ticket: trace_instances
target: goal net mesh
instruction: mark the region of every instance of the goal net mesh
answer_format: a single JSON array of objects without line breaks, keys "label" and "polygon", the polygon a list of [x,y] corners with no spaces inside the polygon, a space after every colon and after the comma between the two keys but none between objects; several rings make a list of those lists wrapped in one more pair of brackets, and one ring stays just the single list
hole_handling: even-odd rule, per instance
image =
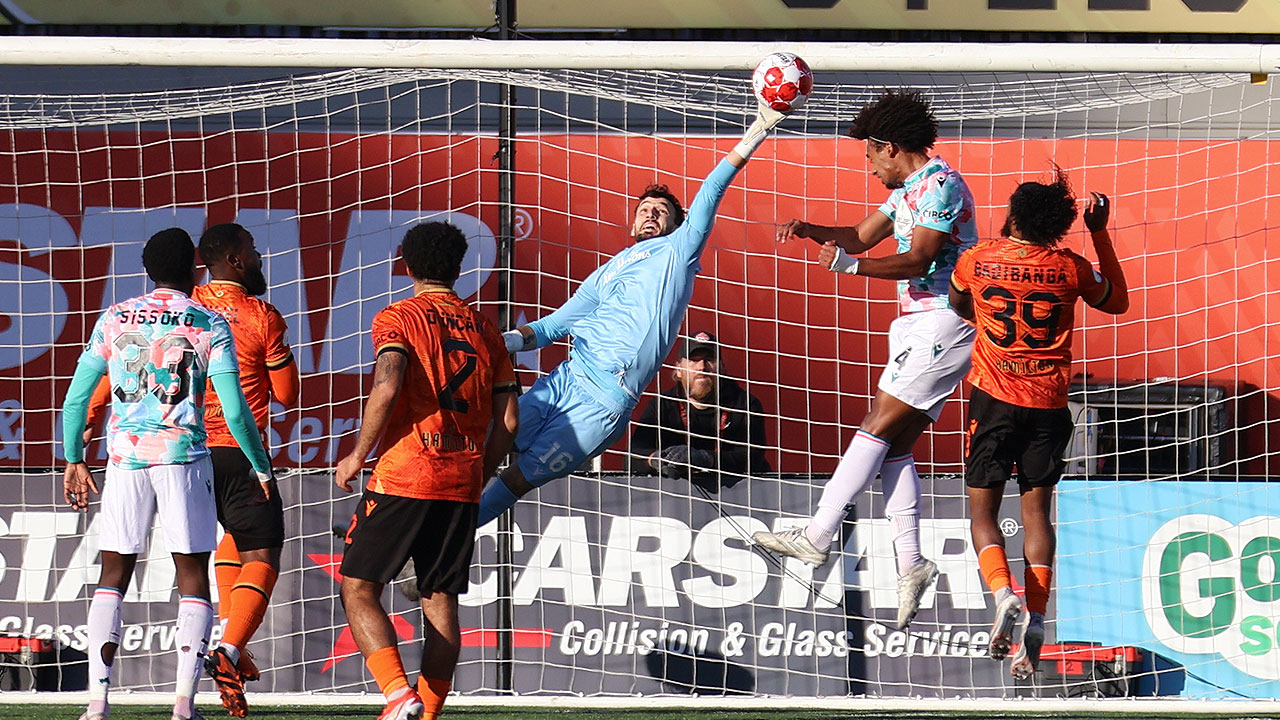
[{"label": "goal net mesh", "polygon": [[[524,695],[841,695],[953,697],[1130,693],[1272,698],[1280,681],[1280,494],[1266,481],[1276,467],[1280,224],[1275,87],[1240,75],[819,72],[816,93],[757,153],[722,201],[681,335],[709,331],[720,345],[721,375],[760,400],[769,472],[693,482],[644,474],[627,436],[593,464],[524,498],[514,512],[511,563],[500,562],[493,525],[482,529],[462,610],[463,648],[454,691],[485,696],[501,690],[499,569],[513,574],[513,692]],[[406,228],[429,218],[454,221],[471,242],[457,292],[497,320],[504,266],[509,264],[511,320],[522,324],[556,309],[591,271],[627,246],[635,195],[657,181],[687,202],[754,113],[747,74],[619,71],[345,70],[319,73],[29,67],[0,80],[0,634],[51,638],[56,652],[36,655],[36,685],[83,689],[86,611],[97,575],[96,502],[84,516],[61,503],[60,405],[89,329],[103,307],[147,290],[140,247],[158,229],[240,222],[263,253],[269,300],[284,314],[303,381],[298,407],[274,406],[268,437],[286,506],[287,545],[270,612],[250,647],[263,671],[258,691],[374,692],[337,597],[342,536],[357,499],[334,488],[329,470],[352,446],[374,357],[368,332],[373,315],[412,286],[395,253]],[[1131,289],[1132,309],[1117,318],[1086,309],[1078,315],[1072,405],[1076,431],[1056,507],[1059,542],[1044,673],[1021,685],[985,653],[993,608],[969,538],[962,477],[967,388],[960,389],[914,449],[924,481],[923,545],[943,573],[908,632],[895,629],[896,585],[889,531],[877,487],[857,501],[834,561],[816,570],[750,549],[750,533],[802,523],[864,414],[887,362],[887,326],[898,313],[893,282],[836,276],[815,265],[816,245],[775,241],[776,227],[792,218],[852,226],[877,209],[890,192],[867,170],[863,143],[840,135],[860,107],[889,87],[921,88],[942,125],[935,151],[964,175],[976,197],[980,237],[997,237],[1011,190],[1060,166],[1078,192],[1104,191],[1114,200],[1113,234]],[[120,686],[170,691],[177,593],[163,538],[156,534],[126,599]],[[511,253],[500,258],[501,85],[516,87]],[[422,615],[395,584],[383,595],[413,676]],[[516,356],[525,387],[567,357],[568,342]],[[1013,484],[1000,517],[1020,591],[1022,532]],[[639,407],[671,385],[679,343]],[[1063,244],[1094,259],[1078,225]],[[89,460],[106,462],[98,441]]]}]

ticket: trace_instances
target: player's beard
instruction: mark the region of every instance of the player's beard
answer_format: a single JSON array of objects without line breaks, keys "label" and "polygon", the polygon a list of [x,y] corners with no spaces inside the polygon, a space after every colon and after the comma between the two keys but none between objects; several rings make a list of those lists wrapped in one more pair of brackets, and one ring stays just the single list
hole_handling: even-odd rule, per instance
[{"label": "player's beard", "polygon": [[261,296],[265,294],[268,288],[266,279],[261,267],[255,269],[246,271],[244,279],[244,286],[247,292],[253,296]]}]

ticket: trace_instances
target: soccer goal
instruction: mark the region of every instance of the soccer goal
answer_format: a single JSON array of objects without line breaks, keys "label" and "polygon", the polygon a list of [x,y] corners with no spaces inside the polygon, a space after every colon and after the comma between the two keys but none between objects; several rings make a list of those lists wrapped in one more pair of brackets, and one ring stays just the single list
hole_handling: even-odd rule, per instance
[{"label": "soccer goal", "polygon": [[[755,114],[748,70],[770,50],[797,51],[816,71],[815,95],[761,149],[724,198],[682,333],[710,332],[719,342],[723,374],[761,400],[770,472],[711,485],[633,473],[629,437],[574,477],[552,483],[516,505],[500,556],[497,530],[483,530],[463,607],[464,649],[453,689],[463,696],[598,697],[633,703],[654,696],[953,698],[1153,696],[1274,698],[1280,695],[1280,495],[1271,479],[1280,469],[1280,122],[1276,51],[1256,46],[831,45],[147,40],[5,38],[1,44],[0,163],[0,637],[47,639],[0,658],[21,687],[83,689],[86,610],[96,574],[95,506],[84,517],[61,503],[59,406],[92,322],[107,304],[145,291],[140,247],[158,229],[240,222],[263,250],[269,300],[284,314],[304,381],[298,408],[275,407],[269,437],[288,517],[284,565],[269,614],[253,643],[264,692],[355,695],[373,690],[336,595],[342,535],[357,500],[334,489],[329,470],[352,444],[374,355],[368,334],[372,316],[411,287],[395,251],[407,227],[428,218],[455,222],[471,242],[457,291],[507,325],[551,312],[602,262],[627,246],[633,198],[652,182],[666,183],[685,202]],[[980,236],[997,236],[1011,190],[1060,166],[1078,192],[1103,191],[1114,200],[1113,234],[1134,298],[1126,315],[1079,314],[1069,475],[1059,487],[1057,573],[1041,675],[1019,684],[985,654],[992,608],[970,543],[962,479],[966,388],[915,448],[924,481],[923,541],[943,574],[908,633],[894,629],[895,573],[881,498],[873,491],[849,518],[839,559],[815,571],[753,551],[746,538],[806,518],[875,391],[897,307],[892,283],[830,274],[814,264],[815,246],[774,241],[776,227],[792,218],[854,225],[889,194],[867,170],[863,143],[839,134],[860,106],[892,87],[920,88],[935,107],[943,133],[934,151],[962,172],[976,195]],[[126,600],[120,685],[142,691],[169,691],[176,599],[171,564],[158,534]],[[421,635],[417,606],[392,587],[385,596],[410,667]],[[516,356],[525,385],[567,357],[567,343]],[[1011,488],[1003,525],[1019,582],[1021,529]],[[1093,258],[1079,226],[1064,242]],[[666,366],[640,406],[673,382]]]}]

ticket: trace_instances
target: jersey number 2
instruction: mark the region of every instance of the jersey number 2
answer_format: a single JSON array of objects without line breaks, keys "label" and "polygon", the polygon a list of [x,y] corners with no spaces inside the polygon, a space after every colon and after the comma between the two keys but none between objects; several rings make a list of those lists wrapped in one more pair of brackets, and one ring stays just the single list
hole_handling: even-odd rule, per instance
[{"label": "jersey number 2", "polygon": [[463,353],[465,357],[464,364],[449,376],[444,386],[437,390],[440,408],[462,413],[466,413],[469,409],[469,403],[464,399],[456,395],[457,391],[476,369],[478,360],[475,348],[465,340],[457,338],[447,338],[442,341],[442,350],[446,357],[446,365],[448,355],[455,352]]}]

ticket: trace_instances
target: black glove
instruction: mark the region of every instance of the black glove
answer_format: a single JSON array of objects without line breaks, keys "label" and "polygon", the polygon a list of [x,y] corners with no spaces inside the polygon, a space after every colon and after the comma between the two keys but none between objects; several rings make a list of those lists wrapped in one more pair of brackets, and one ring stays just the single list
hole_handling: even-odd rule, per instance
[{"label": "black glove", "polygon": [[713,454],[708,451],[695,448],[685,445],[679,445],[666,448],[650,457],[649,464],[663,477],[682,479],[689,477],[690,469],[696,470],[710,470],[715,468],[715,459]]},{"label": "black glove", "polygon": [[1095,192],[1090,192],[1091,197],[1083,213],[1083,220],[1089,232],[1097,232],[1105,229],[1109,220],[1110,202],[1106,195]]}]

